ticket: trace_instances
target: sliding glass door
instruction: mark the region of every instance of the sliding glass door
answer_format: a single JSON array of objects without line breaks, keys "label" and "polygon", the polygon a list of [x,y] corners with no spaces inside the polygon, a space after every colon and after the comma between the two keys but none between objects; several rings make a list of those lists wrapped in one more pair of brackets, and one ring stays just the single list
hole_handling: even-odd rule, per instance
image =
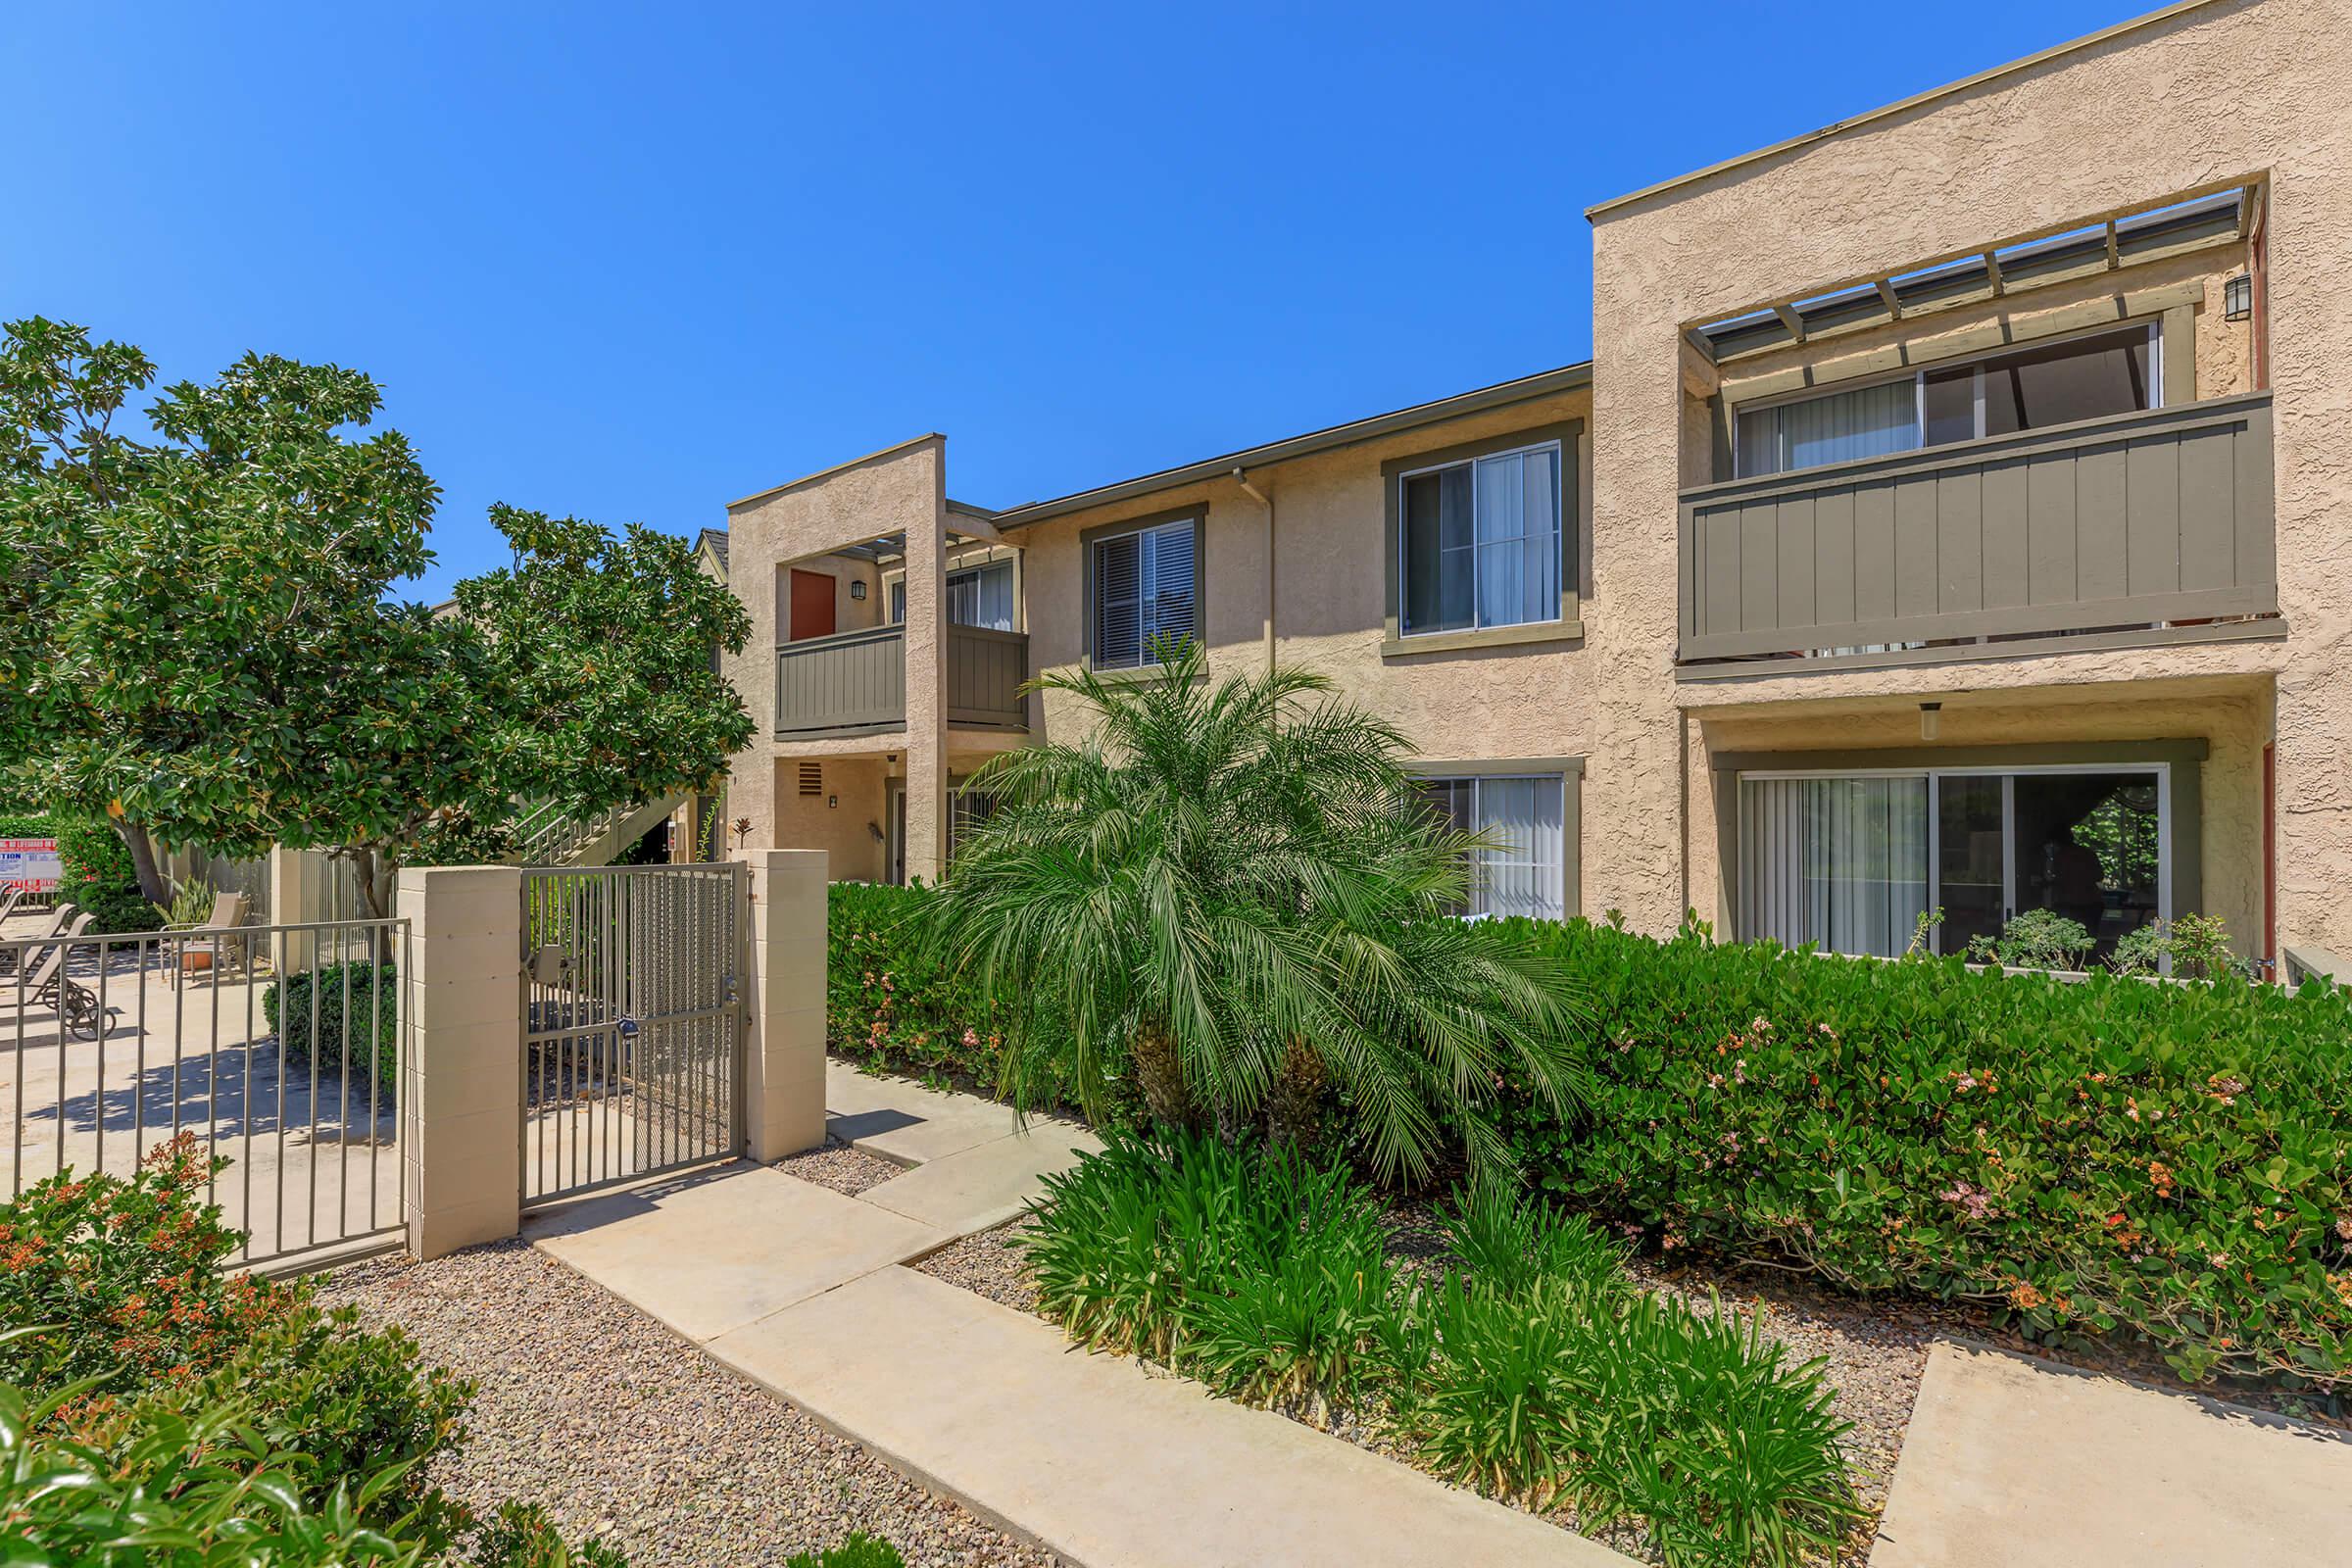
[{"label": "sliding glass door", "polygon": [[1743,773],[1739,783],[1739,907],[1740,936],[1856,955],[1897,956],[1910,944],[1922,914],[1940,907],[1944,917],[1931,944],[1939,953],[1963,953],[1974,936],[1996,937],[2008,920],[2029,909],[2048,909],[2082,923],[2101,959],[2131,931],[2171,914],[2169,772],[2165,764],[1902,771],[1860,775]]}]

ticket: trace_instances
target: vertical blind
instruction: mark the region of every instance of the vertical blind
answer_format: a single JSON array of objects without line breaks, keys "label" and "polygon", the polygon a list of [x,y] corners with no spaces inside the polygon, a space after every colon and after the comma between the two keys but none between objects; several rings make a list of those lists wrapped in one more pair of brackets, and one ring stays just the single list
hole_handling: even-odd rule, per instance
[{"label": "vertical blind", "polygon": [[1096,612],[1093,661],[1097,667],[1132,667],[1156,661],[1151,647],[1155,638],[1182,640],[1198,633],[1195,522],[1187,519],[1102,540],[1095,543]]},{"label": "vertical blind", "polygon": [[1550,446],[1457,464],[1403,478],[1401,500],[1401,622],[1405,634],[1531,623],[1559,617],[1561,587],[1561,483],[1559,448]]},{"label": "vertical blind", "polygon": [[1740,880],[1742,938],[1775,940],[1792,948],[1809,944],[1838,953],[1897,956],[1907,948],[1929,901],[1929,786],[1926,777],[1742,779],[1740,785]]}]

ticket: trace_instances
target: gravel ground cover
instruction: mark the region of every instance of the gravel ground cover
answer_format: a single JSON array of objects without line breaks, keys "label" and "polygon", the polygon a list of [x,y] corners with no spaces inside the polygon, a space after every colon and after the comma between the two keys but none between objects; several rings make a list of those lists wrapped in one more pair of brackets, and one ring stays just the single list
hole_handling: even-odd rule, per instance
[{"label": "gravel ground cover", "polygon": [[370,1325],[400,1324],[419,1342],[427,1357],[480,1382],[463,1451],[434,1475],[452,1494],[485,1511],[509,1496],[541,1499],[570,1537],[598,1535],[627,1552],[636,1568],[777,1564],[793,1552],[833,1545],[858,1528],[894,1542],[911,1568],[1055,1568],[1058,1559],[988,1526],[952,1501],[932,1495],[865,1450],[722,1369],[654,1321],[520,1241],[474,1249],[429,1263],[381,1258],[341,1268],[321,1284],[323,1299],[356,1306]]},{"label": "gravel ground cover", "polygon": [[777,1161],[774,1167],[788,1175],[853,1197],[906,1172],[906,1167],[885,1158],[858,1150],[846,1143],[829,1138],[822,1146]]}]

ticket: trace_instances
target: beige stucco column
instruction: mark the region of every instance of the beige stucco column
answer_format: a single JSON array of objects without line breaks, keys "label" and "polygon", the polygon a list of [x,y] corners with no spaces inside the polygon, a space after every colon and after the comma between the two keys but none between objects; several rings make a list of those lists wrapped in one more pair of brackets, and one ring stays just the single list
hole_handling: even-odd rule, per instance
[{"label": "beige stucco column", "polygon": [[401,1138],[408,1195],[408,1250],[421,1259],[517,1234],[519,1216],[522,1010],[521,870],[513,866],[403,868],[398,877],[397,910],[410,929],[400,979],[402,1003],[412,1029],[410,1056],[401,1078]]},{"label": "beige stucco column", "polygon": [[947,688],[948,625],[945,602],[946,514],[944,483],[944,445],[929,450],[932,518],[928,527],[909,526],[906,534],[906,640],[905,652],[906,778],[906,874],[937,884],[944,868],[947,770]]},{"label": "beige stucco column", "polygon": [[750,972],[746,978],[746,1153],[763,1163],[821,1145],[825,1135],[825,1063],[828,856],[821,850],[765,850],[752,854],[750,881]]},{"label": "beige stucco column", "polygon": [[[322,852],[294,850],[279,844],[271,848],[269,860],[270,923],[280,926],[324,920],[330,912],[319,906],[317,894],[325,882],[320,872],[326,860]],[[271,959],[283,969],[291,971],[312,966],[316,941],[310,934],[288,933],[277,936]]]}]

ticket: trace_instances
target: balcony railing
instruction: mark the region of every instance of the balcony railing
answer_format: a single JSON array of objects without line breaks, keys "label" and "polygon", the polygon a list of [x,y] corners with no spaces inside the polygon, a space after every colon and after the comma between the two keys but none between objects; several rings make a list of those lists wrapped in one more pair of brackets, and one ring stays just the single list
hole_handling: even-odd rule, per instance
[{"label": "balcony railing", "polygon": [[[904,728],[906,716],[905,640],[902,626],[886,626],[787,643],[776,650],[776,734],[786,736],[857,734]],[[1021,729],[1026,725],[1025,702],[1019,690],[1028,678],[1026,635],[959,625],[946,627],[947,722],[956,725]]]},{"label": "balcony railing", "polygon": [[1686,663],[1789,654],[1834,655],[1859,649],[2103,631],[2269,614],[2277,612],[2271,397],[2261,392],[1688,490],[1681,496],[1679,658]]}]

